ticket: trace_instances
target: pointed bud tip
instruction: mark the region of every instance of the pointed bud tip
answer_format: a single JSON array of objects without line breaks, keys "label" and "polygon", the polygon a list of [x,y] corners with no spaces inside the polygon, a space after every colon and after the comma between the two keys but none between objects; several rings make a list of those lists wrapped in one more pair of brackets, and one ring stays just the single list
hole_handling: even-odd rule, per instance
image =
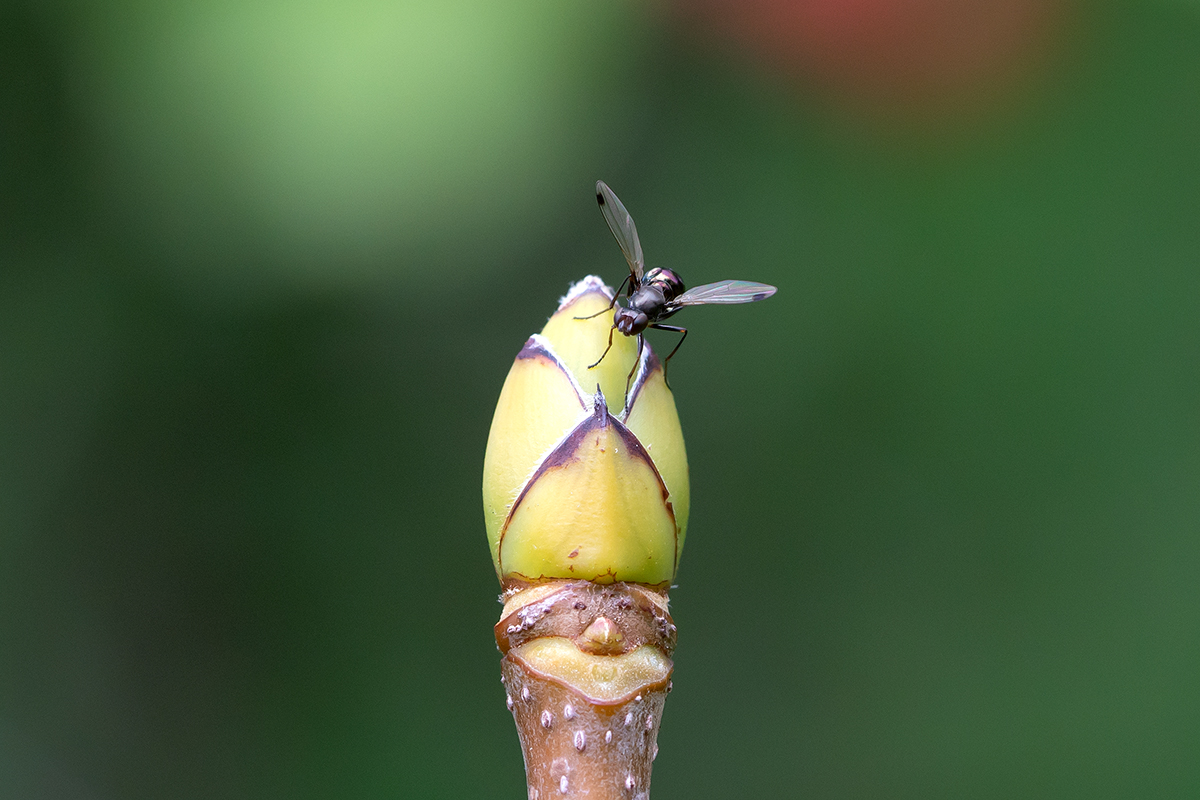
[{"label": "pointed bud tip", "polygon": [[597,388],[593,399],[594,417],[598,420],[601,427],[607,425],[609,416],[609,412],[606,400],[599,384],[597,384]]},{"label": "pointed bud tip", "polygon": [[599,277],[594,275],[589,275],[571,285],[566,294],[560,298],[558,311],[561,311],[584,295],[594,291],[603,294],[606,300],[611,300],[615,294],[614,290]]}]

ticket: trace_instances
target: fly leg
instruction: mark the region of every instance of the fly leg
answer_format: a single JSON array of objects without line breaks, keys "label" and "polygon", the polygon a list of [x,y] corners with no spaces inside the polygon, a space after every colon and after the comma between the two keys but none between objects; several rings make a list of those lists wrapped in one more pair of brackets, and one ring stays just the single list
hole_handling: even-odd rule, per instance
[{"label": "fly leg", "polygon": [[597,312],[595,314],[583,317],[575,317],[576,320],[583,320],[590,319],[612,310],[616,303],[617,299],[620,295],[621,291],[631,276],[626,276],[622,283],[618,289],[608,307]]},{"label": "fly leg", "polygon": [[663,362],[664,381],[669,389],[670,387],[667,378],[667,369],[669,362],[672,357],[678,350],[686,338],[687,332],[686,328],[655,323],[648,326],[648,327],[660,330],[682,333],[682,336],[673,349]]},{"label": "fly leg", "polygon": [[644,344],[644,334],[638,333],[638,348],[636,357],[628,377],[624,400],[624,408],[628,408],[629,396],[632,380],[637,370],[640,363]]},{"label": "fly leg", "polygon": [[611,348],[613,339],[613,333],[616,329],[615,323],[610,329],[608,339],[608,343],[605,350],[599,359],[591,365],[587,369],[591,369],[597,366],[605,357]]}]

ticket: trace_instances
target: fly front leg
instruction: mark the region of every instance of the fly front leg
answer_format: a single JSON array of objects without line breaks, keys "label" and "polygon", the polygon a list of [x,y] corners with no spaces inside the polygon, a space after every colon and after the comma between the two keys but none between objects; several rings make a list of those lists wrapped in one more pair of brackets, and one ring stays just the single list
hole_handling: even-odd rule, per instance
[{"label": "fly front leg", "polygon": [[610,329],[607,346],[599,359],[588,367],[588,369],[595,368],[604,358],[612,347],[613,339],[613,333],[616,329],[615,323]]},{"label": "fly front leg", "polygon": [[637,354],[627,380],[627,384],[625,392],[624,403],[624,408],[628,409],[629,395],[631,388],[632,380],[637,370],[641,360],[642,353],[644,346],[644,334],[638,333],[638,347]]},{"label": "fly front leg", "polygon": [[620,294],[625,285],[631,277],[627,275],[618,289],[608,307],[599,311],[594,314],[582,317],[573,317],[577,320],[585,320],[593,318],[613,309]]},{"label": "fly front leg", "polygon": [[682,334],[680,339],[670,353],[663,362],[664,381],[669,389],[670,387],[667,378],[667,369],[670,360],[677,351],[686,338],[687,332],[686,328],[655,323],[648,327],[660,330],[677,332]]}]

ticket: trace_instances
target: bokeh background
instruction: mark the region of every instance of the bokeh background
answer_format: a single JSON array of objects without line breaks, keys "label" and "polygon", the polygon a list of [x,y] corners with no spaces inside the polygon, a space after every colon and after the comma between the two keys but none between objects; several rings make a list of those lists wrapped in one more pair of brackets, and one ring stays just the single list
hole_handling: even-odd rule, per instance
[{"label": "bokeh background", "polygon": [[626,269],[591,194],[597,177],[610,183],[634,213],[650,263],[678,269],[691,284],[738,277],[778,284],[778,296],[757,306],[687,311],[692,334],[671,370],[691,457],[694,511],[673,605],[681,642],[654,775],[655,798],[1171,798],[1200,796],[1200,4],[1179,0],[1071,3],[1064,0],[717,0],[562,2],[7,0],[0,4],[0,798],[523,798],[520,748],[504,701],[491,629],[500,608],[482,526],[479,472],[492,409],[511,359],[573,280],[593,271],[616,283]]}]

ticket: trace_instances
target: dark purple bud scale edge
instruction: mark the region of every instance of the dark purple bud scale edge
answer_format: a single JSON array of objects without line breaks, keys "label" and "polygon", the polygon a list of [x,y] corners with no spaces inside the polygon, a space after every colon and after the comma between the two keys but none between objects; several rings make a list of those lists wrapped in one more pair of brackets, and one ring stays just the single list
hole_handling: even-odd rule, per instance
[{"label": "dark purple bud scale edge", "polygon": [[590,434],[611,425],[632,457],[642,460],[649,467],[656,479],[666,508],[672,522],[676,526],[675,545],[675,558],[678,562],[678,533],[674,510],[669,498],[670,494],[655,464],[639,440],[621,421],[610,415],[602,393],[598,391],[595,397],[593,413],[579,423],[554,449],[540,464],[525,484],[509,510],[500,532],[497,547],[498,552],[503,552],[503,545],[509,524],[528,493],[540,477],[551,470],[561,468],[578,461],[577,452]]}]

